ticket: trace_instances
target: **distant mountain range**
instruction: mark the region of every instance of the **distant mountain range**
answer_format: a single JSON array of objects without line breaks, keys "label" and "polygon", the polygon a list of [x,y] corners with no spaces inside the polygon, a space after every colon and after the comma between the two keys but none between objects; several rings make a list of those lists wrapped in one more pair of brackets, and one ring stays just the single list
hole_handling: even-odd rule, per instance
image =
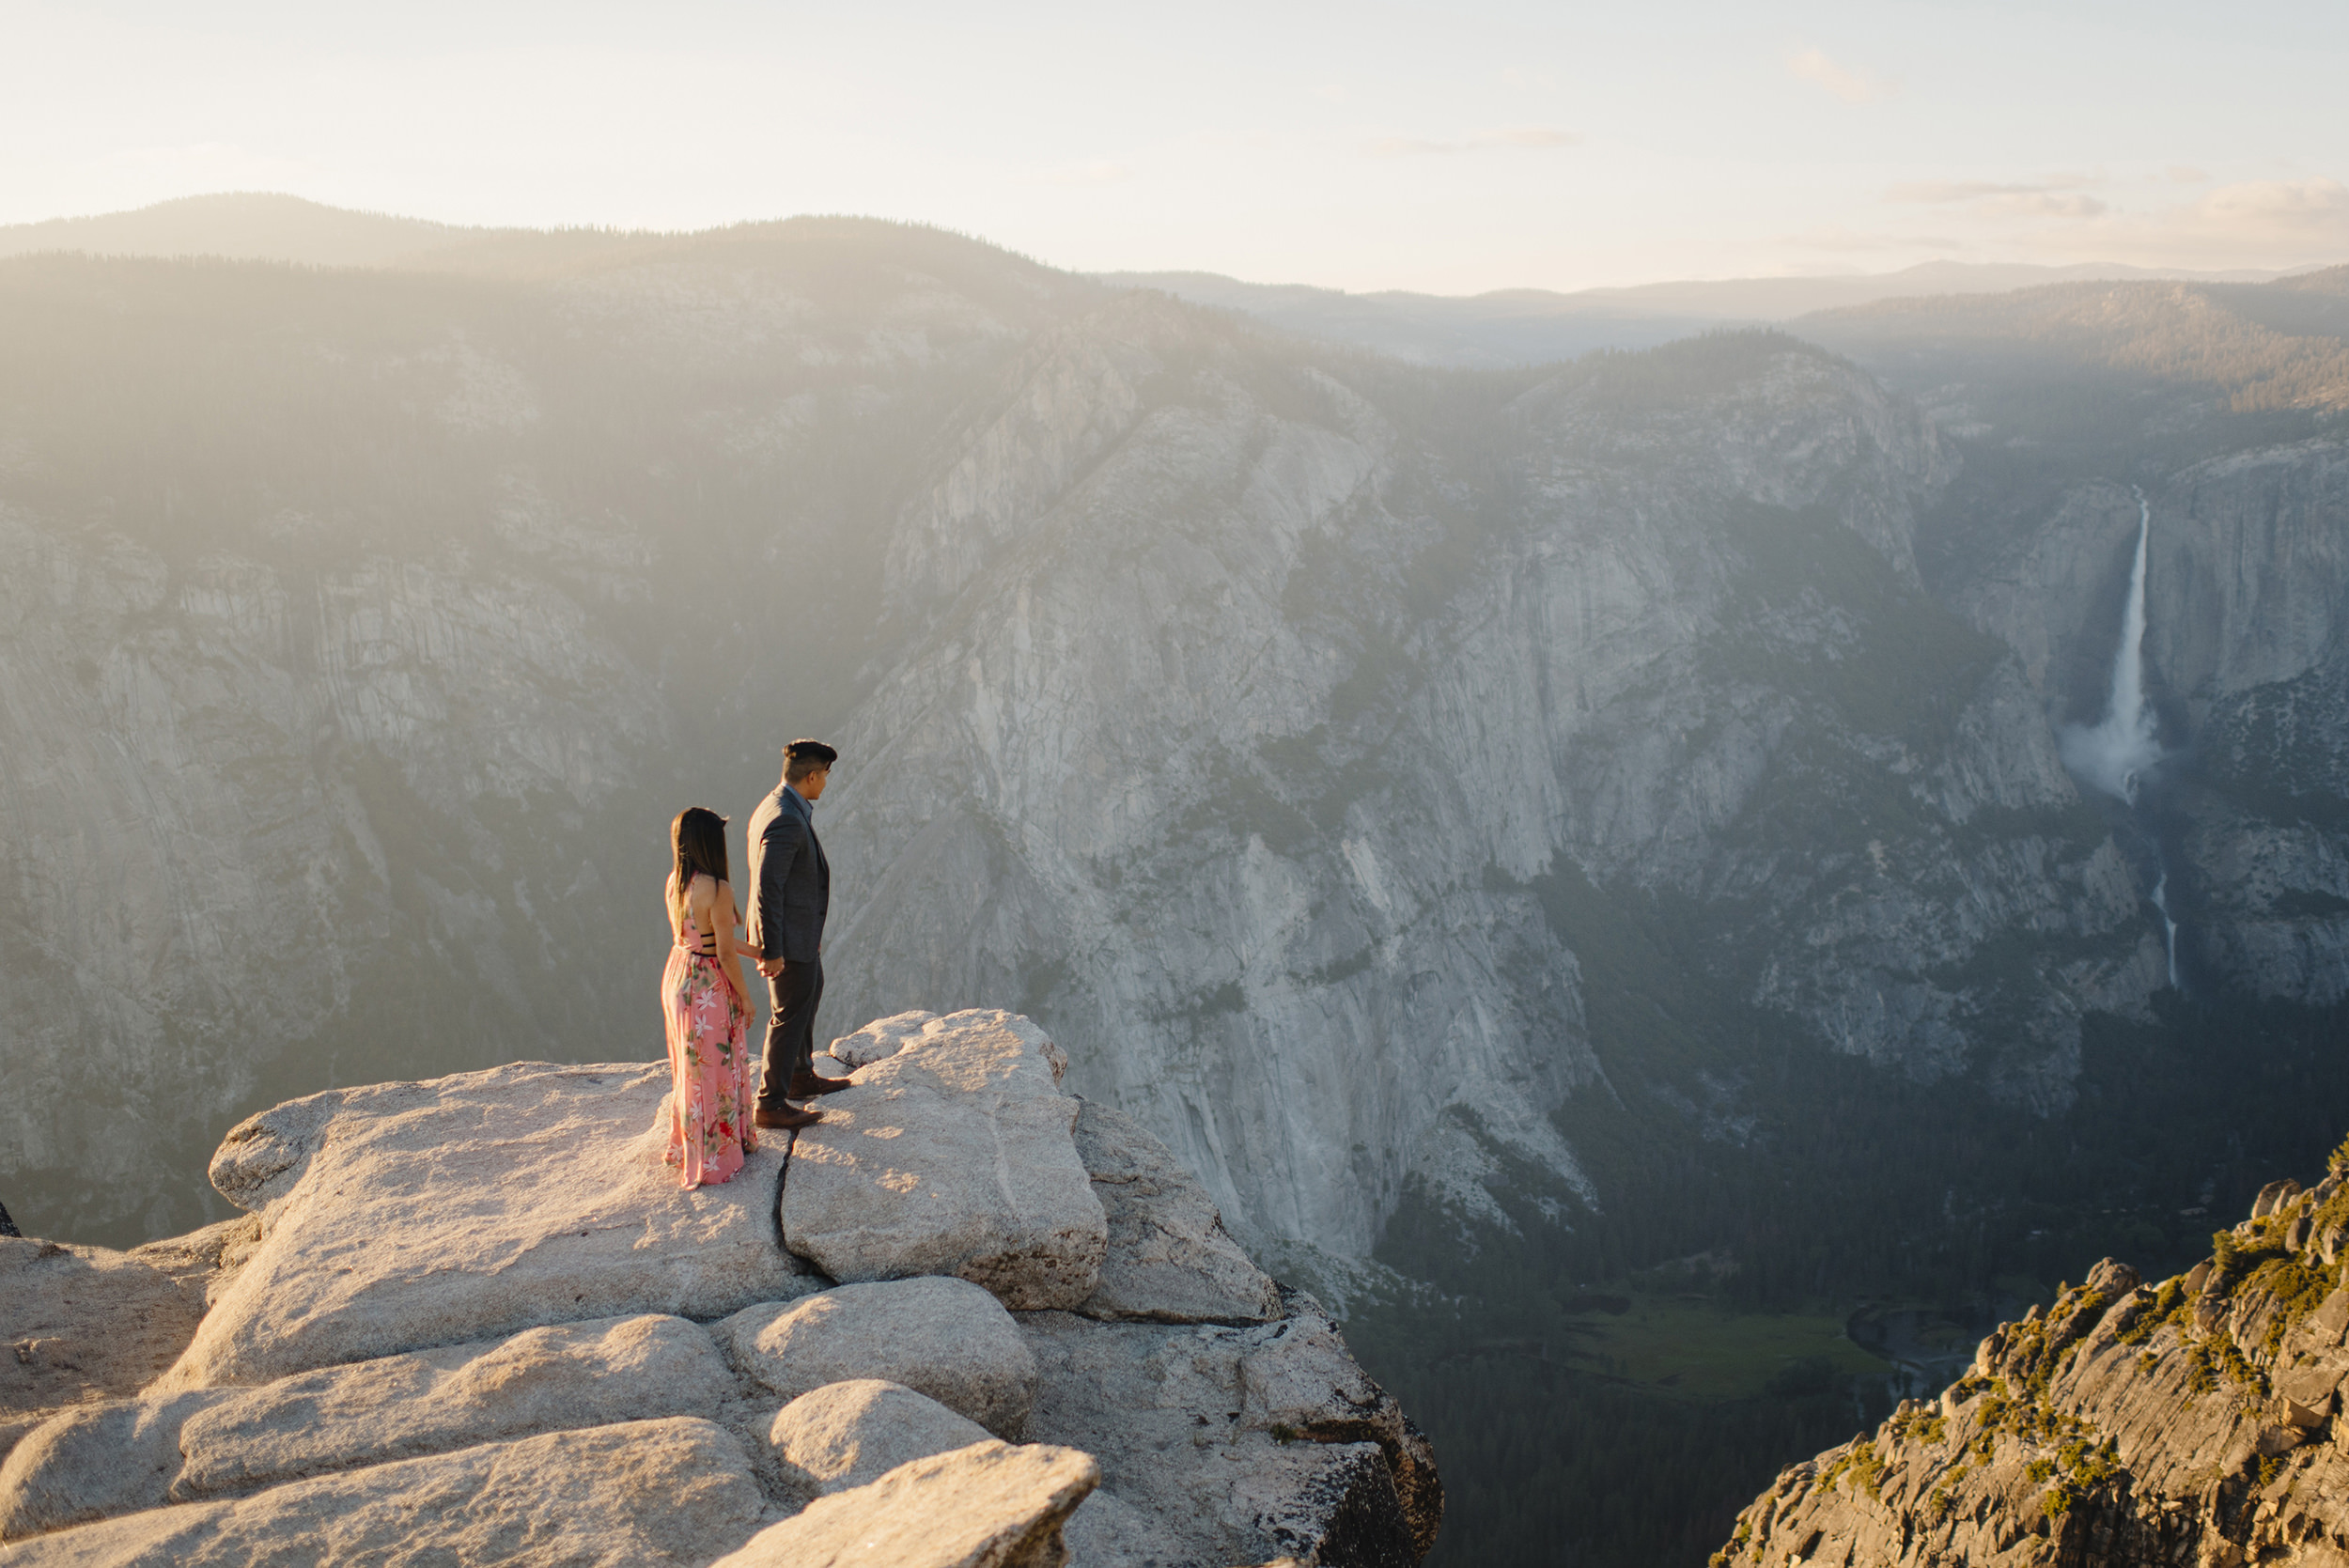
[{"label": "distant mountain range", "polygon": [[[1993,294],[2063,282],[2179,280],[2258,284],[2284,274],[2265,271],[2189,272],[2093,262],[2061,267],[1938,260],[1885,273],[1679,281],[1562,292],[1527,287],[1455,297],[1394,290],[1359,293],[1296,284],[1258,284],[1202,272],[1135,272],[1095,274],[1112,287],[1158,289],[1191,303],[1240,313],[1299,336],[1357,347],[1422,365],[1491,368],[1570,359],[1597,349],[1643,349],[1725,324],[1761,324],[1900,298]],[[689,236],[592,228],[544,230],[473,227],[340,209],[281,194],[236,193],[181,198],[130,211],[0,226],[0,256],[56,251],[123,256],[213,256],[339,267],[365,267],[544,277],[592,259],[637,258],[687,241]]]},{"label": "distant mountain range", "polygon": [[2057,267],[2014,264],[1973,264],[1940,260],[1885,273],[1683,281],[1565,292],[1514,288],[1464,297],[1390,291],[1360,294],[1299,285],[1257,285],[1202,272],[1097,273],[1100,281],[1122,287],[1157,288],[1196,303],[1239,312],[1301,336],[1353,345],[1423,365],[1493,368],[1569,359],[1598,349],[1642,349],[1722,325],[1767,324],[1898,298],[1992,294],[2063,282],[2126,281],[2266,282],[2283,274],[2266,272],[2188,272],[2097,262]]}]

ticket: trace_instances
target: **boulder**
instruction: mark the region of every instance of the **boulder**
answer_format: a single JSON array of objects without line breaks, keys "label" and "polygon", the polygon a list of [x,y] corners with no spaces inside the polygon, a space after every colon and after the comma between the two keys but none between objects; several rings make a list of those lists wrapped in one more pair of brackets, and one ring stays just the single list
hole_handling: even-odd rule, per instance
[{"label": "boulder", "polygon": [[519,1564],[593,1568],[706,1562],[751,1534],[766,1504],[741,1441],[708,1421],[679,1419],[551,1434],[288,1483],[245,1498],[153,1510],[12,1544],[8,1568],[108,1568],[117,1564],[242,1565],[349,1563]]},{"label": "boulder", "polygon": [[2254,1452],[2263,1457],[2279,1457],[2294,1451],[2310,1440],[2308,1428],[2286,1421],[2267,1425],[2260,1429],[2254,1446]]},{"label": "boulder", "polygon": [[54,1415],[27,1435],[0,1467],[0,1541],[14,1541],[76,1525],[165,1505],[182,1463],[179,1437],[188,1418],[231,1395],[228,1390],[196,1390],[157,1399],[108,1401],[76,1406]]},{"label": "boulder", "polygon": [[711,1568],[846,1568],[853,1563],[878,1568],[1058,1568],[1066,1560],[1061,1529],[1074,1509],[1098,1484],[1099,1467],[1084,1452],[1045,1446],[1017,1447],[991,1440],[899,1466],[871,1483],[819,1498],[795,1517],[763,1530]]},{"label": "boulder", "polygon": [[988,1441],[988,1431],[934,1400],[899,1385],[876,1378],[832,1383],[791,1401],[774,1417],[769,1439],[785,1465],[808,1478],[817,1492],[827,1494],[867,1484],[905,1463]]},{"label": "boulder", "polygon": [[2132,1327],[2140,1316],[2153,1306],[2156,1298],[2155,1292],[2139,1284],[2123,1293],[2106,1310],[2089,1336],[2091,1345],[2101,1348],[2114,1343]]},{"label": "boulder", "polygon": [[23,1439],[47,1413],[70,1405],[133,1394],[172,1365],[196,1333],[203,1311],[201,1293],[186,1291],[173,1278],[120,1251],[18,1237],[0,1237],[0,1417],[12,1439]]},{"label": "boulder", "polygon": [[2324,1348],[2339,1347],[2349,1329],[2349,1286],[2332,1291],[2304,1323],[2303,1334],[2312,1343]]},{"label": "boulder", "polygon": [[1263,1322],[1280,1314],[1279,1289],[1230,1237],[1204,1188],[1158,1139],[1128,1115],[1104,1105],[1081,1100],[1072,1137],[1108,1220],[1108,1241],[1097,1288],[1077,1310],[1091,1317],[1183,1322]]},{"label": "boulder", "polygon": [[786,1246],[841,1281],[868,1281],[947,1274],[983,1285],[1015,1309],[1074,1308],[1096,1292],[1107,1245],[1108,1220],[1070,1139],[1079,1103],[1056,1092],[1058,1049],[1026,1018],[998,1011],[970,1011],[930,1020],[894,1054],[856,1070],[853,1088],[826,1097],[823,1121],[798,1133],[779,1210]]},{"label": "boulder", "polygon": [[746,1310],[716,1327],[740,1372],[788,1399],[832,1384],[877,1378],[910,1389],[1003,1437],[1017,1438],[1024,1434],[1034,1396],[1038,1369],[1026,1339],[1003,1305],[986,1291],[958,1279],[927,1278],[841,1286],[787,1305],[768,1305]]},{"label": "boulder", "polygon": [[417,1352],[299,1374],[214,1403],[189,1420],[179,1439],[186,1461],[170,1491],[177,1501],[245,1492],[308,1474],[360,1467],[527,1433],[585,1428],[662,1417],[709,1413],[740,1392],[734,1374],[708,1331],[678,1317],[646,1315],[533,1328],[501,1342]]},{"label": "boulder", "polygon": [[262,1382],[327,1365],[502,1336],[542,1324],[653,1312],[708,1318],[813,1288],[774,1244],[772,1206],[783,1163],[771,1140],[729,1184],[683,1190],[661,1160],[665,1066],[519,1064],[436,1080],[331,1091],[281,1106],[233,1128],[211,1165],[215,1187],[265,1218],[267,1234],[221,1296],[165,1383],[168,1389]]},{"label": "boulder", "polygon": [[869,1022],[854,1033],[832,1040],[826,1052],[852,1071],[897,1053],[909,1040],[921,1033],[924,1028],[940,1017],[926,1011],[909,1011]]},{"label": "boulder", "polygon": [[2280,1415],[2294,1424],[2313,1429],[2331,1416],[2342,1373],[2338,1366],[2318,1366],[2300,1369],[2276,1376],[2274,1387],[2282,1407]]},{"label": "boulder", "polygon": [[[1314,1560],[1316,1539],[1357,1555],[1322,1560],[1414,1561],[1433,1540],[1443,1508],[1431,1449],[1391,1399],[1356,1366],[1328,1318],[1308,1296],[1284,1292],[1283,1321],[1256,1327],[1101,1322],[1068,1313],[1035,1313],[1021,1320],[1041,1373],[1031,1432],[1043,1440],[1083,1449],[1100,1459],[1105,1485],[1149,1518],[1170,1561],[1260,1562],[1283,1554]],[[1358,1452],[1366,1442],[1378,1462],[1366,1469]],[[1275,1498],[1305,1498],[1294,1512]],[[1392,1538],[1373,1541],[1381,1519]]]},{"label": "boulder", "polygon": [[2141,1275],[2133,1266],[2108,1257],[2102,1260],[2091,1269],[2085,1281],[2086,1287],[2109,1298],[2123,1295],[2138,1288],[2141,1281]]}]

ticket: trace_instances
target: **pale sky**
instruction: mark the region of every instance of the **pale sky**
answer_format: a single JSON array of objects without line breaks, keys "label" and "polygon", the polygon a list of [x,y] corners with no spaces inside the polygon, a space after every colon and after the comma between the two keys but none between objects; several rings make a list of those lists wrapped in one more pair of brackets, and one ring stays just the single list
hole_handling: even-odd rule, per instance
[{"label": "pale sky", "polygon": [[2337,0],[2239,6],[2153,0],[2020,4],[704,4],[294,3],[0,3],[0,224],[102,212],[216,190],[282,191],[337,205],[468,224],[689,228],[806,212],[854,212],[941,224],[1075,270],[1206,269],[1256,281],[1449,291],[1890,269],[1931,258],[2279,268],[2349,259],[2349,7]]}]

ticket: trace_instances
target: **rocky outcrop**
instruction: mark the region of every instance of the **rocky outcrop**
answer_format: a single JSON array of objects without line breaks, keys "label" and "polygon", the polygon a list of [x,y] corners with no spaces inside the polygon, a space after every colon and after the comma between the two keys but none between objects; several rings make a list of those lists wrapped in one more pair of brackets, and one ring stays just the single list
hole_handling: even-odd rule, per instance
[{"label": "rocky outcrop", "polygon": [[1087,1316],[1183,1322],[1245,1322],[1270,1319],[1281,1312],[1277,1286],[1231,1239],[1207,1194],[1159,1140],[1124,1112],[1086,1100],[1073,1127],[1075,1144],[1108,1219],[1108,1239],[1097,1288],[1078,1309]]},{"label": "rocky outcrop", "polygon": [[990,1438],[987,1429],[920,1393],[880,1379],[832,1382],[794,1400],[778,1412],[768,1436],[782,1463],[805,1475],[817,1490],[827,1493],[864,1485],[904,1463],[984,1443]]},{"label": "rocky outcrop", "polygon": [[837,1384],[880,1379],[911,1389],[1003,1437],[1017,1440],[1026,1429],[1037,1380],[1034,1358],[1014,1320],[992,1295],[957,1278],[931,1277],[836,1287],[796,1302],[750,1308],[717,1327],[738,1367],[762,1386],[787,1399]]},{"label": "rocky outcrop", "polygon": [[2215,1255],[2184,1275],[2154,1283],[2108,1259],[2054,1303],[1986,1337],[1968,1373],[1935,1401],[1907,1401],[1881,1428],[1790,1469],[1746,1511],[1715,1564],[2022,1565],[2239,1568],[2248,1563],[2331,1564],[2349,1558],[2349,1436],[2340,1393],[2349,1375],[2349,1297],[2338,1240],[2349,1228],[2349,1185],[2336,1172],[2310,1192],[2281,1182],[2263,1192],[2252,1218],[2218,1236]]},{"label": "rocky outcrop", "polygon": [[766,1504],[750,1454],[738,1437],[706,1420],[685,1419],[564,1431],[273,1487],[248,1498],[147,1512],[10,1544],[9,1560],[40,1568],[138,1563],[242,1564],[268,1561],[333,1563],[424,1559],[471,1568],[505,1563],[575,1563],[601,1568],[704,1563],[756,1525]]},{"label": "rocky outcrop", "polygon": [[[658,1116],[667,1087],[666,1067],[523,1065],[434,1081],[334,1091],[288,1103],[234,1127],[211,1165],[216,1188],[262,1218],[265,1235],[168,1377],[169,1388],[258,1382],[319,1366],[509,1333],[536,1324],[650,1312],[709,1317],[813,1289],[792,1259],[774,1245],[772,1213],[785,1156],[770,1142],[726,1186],[682,1190],[661,1164]],[[386,1245],[401,1235],[430,1236],[429,1245]]]},{"label": "rocky outcrop", "polygon": [[1098,1467],[1083,1453],[1039,1445],[1016,1448],[990,1440],[941,1455],[908,1462],[867,1485],[820,1498],[793,1518],[773,1526],[719,1561],[723,1568],[841,1568],[852,1563],[892,1564],[910,1568],[1052,1568],[1066,1560],[1061,1526],[1097,1483]]},{"label": "rocky outcrop", "polygon": [[[1356,1367],[1331,1324],[1309,1297],[1291,1296],[1280,1322],[1256,1327],[1102,1323],[1063,1313],[1037,1313],[1026,1321],[1042,1373],[1031,1435],[1091,1452],[1101,1461],[1105,1487],[1172,1529],[1185,1559],[1241,1560],[1252,1538],[1268,1533],[1293,1552],[1311,1548],[1315,1529],[1359,1530],[1394,1560],[1397,1522],[1409,1550],[1427,1550],[1441,1516],[1442,1495],[1430,1447],[1392,1401]],[[1315,1499],[1304,1514],[1314,1526],[1283,1519],[1299,1497]]]},{"label": "rocky outcrop", "polygon": [[[660,1157],[667,1112],[659,1072],[530,1065],[311,1096],[240,1126],[213,1163],[222,1192],[254,1208],[258,1234],[237,1223],[149,1250],[162,1266],[14,1240],[9,1255],[54,1330],[41,1343],[91,1348],[80,1382],[46,1382],[0,1472],[0,1536],[13,1562],[367,1562],[396,1549],[458,1564],[926,1562],[1000,1568],[1160,1568],[1296,1559],[1335,1567],[1416,1562],[1431,1542],[1441,1501],[1427,1448],[1307,1296],[1254,1296],[1198,1187],[1139,1131],[1097,1119],[1080,1151],[1070,1133],[1087,1109],[1056,1090],[1059,1048],[1023,1017],[968,1013],[929,1019],[832,1100],[890,1112],[915,1100],[932,1138],[914,1170],[938,1187],[991,1191],[992,1251],[973,1251],[958,1210],[871,1205],[872,1239],[832,1188],[820,1209],[845,1255],[933,1258],[941,1270],[847,1284],[808,1271],[775,1225],[802,1177],[836,1184],[842,1162],[769,1148],[728,1185],[681,1192]],[[971,1258],[1061,1258],[1060,1208],[1018,1201],[1031,1158],[1044,1187],[1094,1203],[1092,1267],[1072,1311],[1014,1311],[1053,1269],[980,1268],[987,1288],[952,1271]],[[1128,1291],[1101,1304],[1104,1243],[1088,1160],[1122,1193]],[[1173,1323],[1223,1304],[1232,1321]],[[864,1137],[883,1115],[836,1127]],[[948,1234],[921,1239],[924,1211]]]},{"label": "rocky outcrop", "polygon": [[[973,1011],[930,1020],[898,1050],[855,1071],[852,1088],[826,1097],[824,1120],[796,1136],[792,1158],[796,1177],[782,1189],[781,1225],[786,1246],[843,1282],[937,1274],[969,1279],[1019,1308],[1075,1307],[1095,1293],[1107,1243],[1107,1221],[1069,1136],[1078,1103],[1058,1093],[1058,1048],[1028,1020],[997,1011]],[[972,1171],[992,1171],[994,1179],[972,1183]]]}]

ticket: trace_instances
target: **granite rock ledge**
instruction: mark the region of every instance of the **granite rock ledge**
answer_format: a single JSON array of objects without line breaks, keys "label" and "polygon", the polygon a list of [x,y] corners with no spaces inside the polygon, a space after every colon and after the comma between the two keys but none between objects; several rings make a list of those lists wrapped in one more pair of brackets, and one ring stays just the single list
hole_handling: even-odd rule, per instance
[{"label": "granite rock ledge", "polygon": [[682,1191],[661,1162],[666,1073],[657,1066],[518,1064],[436,1080],[333,1091],[278,1107],[233,1128],[211,1165],[215,1185],[249,1216],[127,1255],[0,1237],[0,1285],[39,1308],[35,1347],[0,1380],[0,1536],[13,1565],[376,1560],[413,1552],[453,1564],[833,1563],[884,1540],[899,1568],[1177,1568],[1290,1560],[1305,1568],[1412,1568],[1432,1544],[1443,1503],[1431,1450],[1309,1296],[1274,1285],[1231,1240],[1200,1184],[1136,1123],[1059,1093],[1063,1052],[1024,1017],[976,1011],[882,1020],[832,1057],[855,1079],[816,1136],[770,1141],[728,1185]]}]

